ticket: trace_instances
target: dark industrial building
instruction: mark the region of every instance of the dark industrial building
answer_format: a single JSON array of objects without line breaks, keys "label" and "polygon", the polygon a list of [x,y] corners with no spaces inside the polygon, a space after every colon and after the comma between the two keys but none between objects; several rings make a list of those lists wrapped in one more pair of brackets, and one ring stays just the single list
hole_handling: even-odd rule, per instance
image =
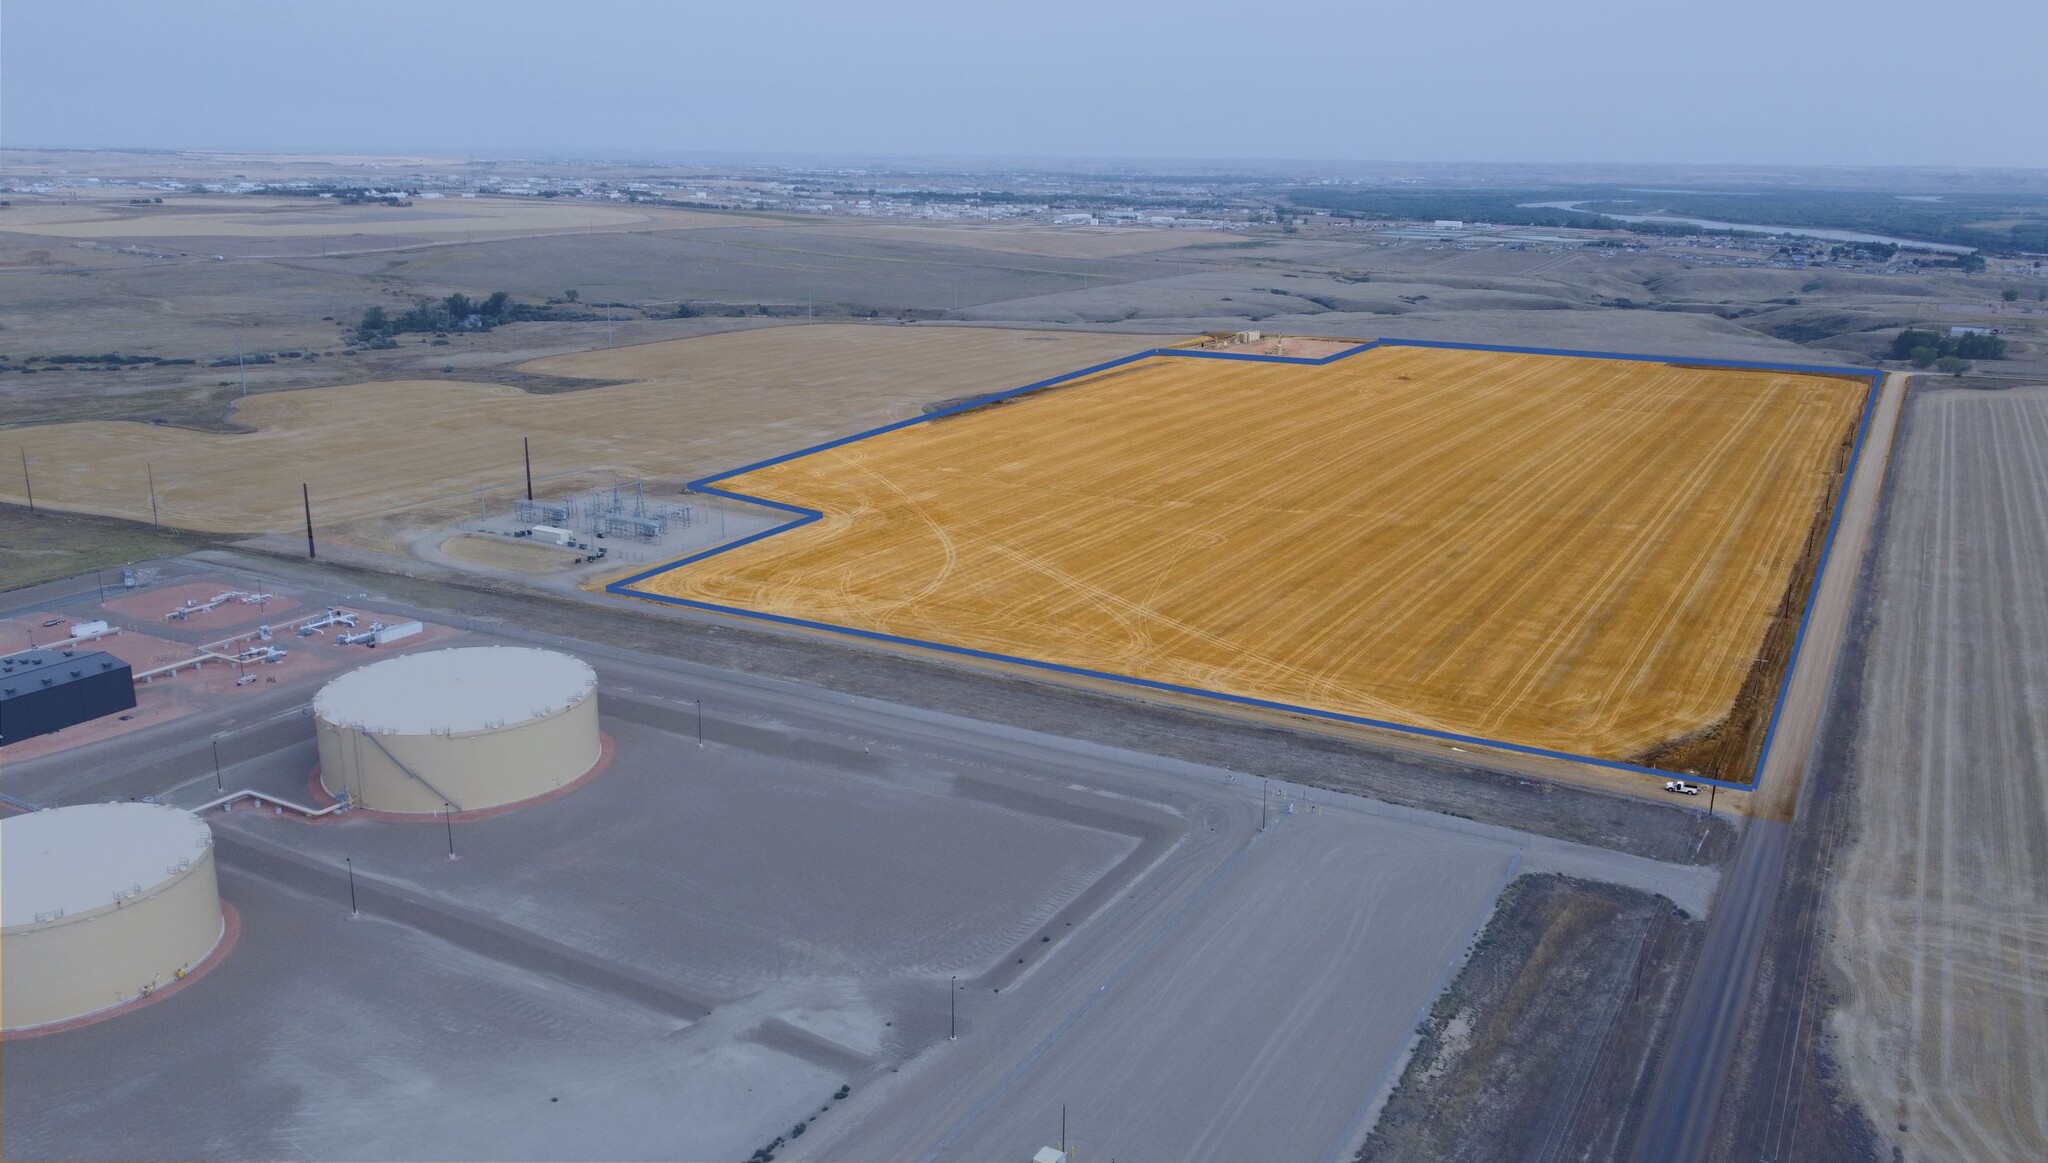
[{"label": "dark industrial building", "polygon": [[131,665],[104,651],[34,649],[0,659],[0,744],[12,743],[136,707]]}]

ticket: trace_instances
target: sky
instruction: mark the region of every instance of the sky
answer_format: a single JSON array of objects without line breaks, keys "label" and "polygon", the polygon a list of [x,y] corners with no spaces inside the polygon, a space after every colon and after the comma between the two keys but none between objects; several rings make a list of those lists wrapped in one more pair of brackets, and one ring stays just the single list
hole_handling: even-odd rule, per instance
[{"label": "sky", "polygon": [[1252,159],[1447,162],[2048,167],[2039,67],[2048,29],[2045,0],[1721,0],[1708,4],[1606,0],[1294,0],[1288,3],[899,2],[535,0],[261,0],[5,0],[0,5],[0,146],[506,154],[662,159],[707,154],[957,158]]}]

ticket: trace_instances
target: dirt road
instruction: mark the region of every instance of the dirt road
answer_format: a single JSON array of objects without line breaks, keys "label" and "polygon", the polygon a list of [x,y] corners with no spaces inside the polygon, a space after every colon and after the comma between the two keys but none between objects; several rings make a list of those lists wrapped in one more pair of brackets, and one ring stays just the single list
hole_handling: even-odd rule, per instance
[{"label": "dirt road", "polygon": [[1870,543],[1907,388],[1907,375],[1895,373],[1887,376],[1864,439],[1862,456],[1844,502],[1825,576],[1819,578],[1795,673],[1789,676],[1773,744],[1750,804],[1751,815],[1790,823],[1798,805],[1803,776],[1828,705],[1829,693],[1847,629],[1861,565]]},{"label": "dirt road", "polygon": [[[1736,854],[1729,865],[1688,994],[1647,1109],[1634,1157],[1642,1161],[1688,1160],[1703,1157],[1755,982],[1771,907],[1781,880],[1791,825],[1818,729],[1827,714],[1828,697],[1884,481],[1905,392],[1905,376],[1889,375],[1866,433],[1863,456],[1849,487],[1827,569],[1821,577],[1798,663],[1790,677],[1775,741]],[[1758,810],[1765,795],[1778,797],[1776,810]]]}]

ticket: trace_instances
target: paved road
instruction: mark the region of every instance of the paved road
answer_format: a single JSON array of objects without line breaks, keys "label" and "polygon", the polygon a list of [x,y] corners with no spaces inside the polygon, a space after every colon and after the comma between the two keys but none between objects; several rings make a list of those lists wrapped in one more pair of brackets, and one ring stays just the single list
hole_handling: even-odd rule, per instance
[{"label": "paved road", "polygon": [[1729,867],[1689,989],[1667,1044],[1633,1157],[1643,1163],[1674,1163],[1702,1158],[1728,1074],[1729,1063],[1754,981],[1770,905],[1781,880],[1790,831],[1789,825],[1751,820]]},{"label": "paved road", "polygon": [[[1792,823],[1755,817],[1748,821],[1711,916],[1707,936],[1654,1083],[1633,1155],[1641,1163],[1693,1163],[1704,1158],[1757,971],[1771,905],[1781,884]],[[1826,575],[1821,578],[1795,673],[1788,676],[1788,691],[1760,793],[1777,796],[1775,816],[1791,821],[1832,687],[1905,393],[1905,376],[1888,376],[1873,416],[1855,479],[1850,482]]]}]

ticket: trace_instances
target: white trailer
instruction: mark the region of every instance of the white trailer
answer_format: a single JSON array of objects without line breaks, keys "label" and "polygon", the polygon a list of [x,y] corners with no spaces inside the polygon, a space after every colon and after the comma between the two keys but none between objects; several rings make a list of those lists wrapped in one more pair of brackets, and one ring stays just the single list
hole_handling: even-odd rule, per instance
[{"label": "white trailer", "polygon": [[544,525],[532,526],[531,533],[537,539],[546,540],[562,547],[571,547],[575,542],[575,534],[571,529]]},{"label": "white trailer", "polygon": [[391,625],[375,630],[373,634],[372,645],[383,645],[423,633],[423,624],[416,620]]}]

